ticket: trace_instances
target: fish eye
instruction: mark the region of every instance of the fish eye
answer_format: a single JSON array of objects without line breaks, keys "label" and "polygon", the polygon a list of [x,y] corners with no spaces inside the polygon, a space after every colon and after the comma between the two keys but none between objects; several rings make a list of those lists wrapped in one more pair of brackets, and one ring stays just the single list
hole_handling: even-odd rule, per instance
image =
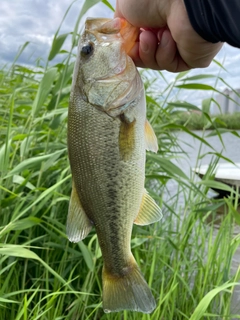
[{"label": "fish eye", "polygon": [[91,43],[89,43],[81,48],[81,55],[84,57],[89,57],[93,51],[93,44]]}]

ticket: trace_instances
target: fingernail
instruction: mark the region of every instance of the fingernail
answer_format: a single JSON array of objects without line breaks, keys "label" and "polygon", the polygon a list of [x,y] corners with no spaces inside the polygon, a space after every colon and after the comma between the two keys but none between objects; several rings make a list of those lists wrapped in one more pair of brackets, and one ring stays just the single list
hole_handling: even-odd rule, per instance
[{"label": "fingernail", "polygon": [[161,40],[162,35],[164,31],[163,29],[160,29],[157,34],[158,41],[160,42]]},{"label": "fingernail", "polygon": [[148,44],[141,39],[142,38],[140,34],[139,41],[140,39],[140,48],[142,52],[147,53],[148,53],[149,49],[149,48]]},{"label": "fingernail", "polygon": [[162,34],[160,42],[160,44],[163,48],[164,47],[168,44],[168,31],[164,31]]}]

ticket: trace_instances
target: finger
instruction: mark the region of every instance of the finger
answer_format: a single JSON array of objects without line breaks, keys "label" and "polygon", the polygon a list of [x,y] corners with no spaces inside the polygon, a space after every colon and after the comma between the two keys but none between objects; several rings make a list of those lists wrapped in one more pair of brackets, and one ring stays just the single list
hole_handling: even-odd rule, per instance
[{"label": "finger", "polygon": [[145,66],[142,61],[139,55],[139,42],[136,42],[132,49],[131,50],[128,54],[132,59],[134,63],[137,67],[145,68]]},{"label": "finger", "polygon": [[155,30],[142,30],[139,38],[139,42],[136,42],[134,46],[131,50],[129,54],[132,59],[137,67],[150,68],[156,70],[166,70],[172,72],[179,72],[189,70],[190,68],[184,61],[179,54],[175,41],[173,39],[169,30],[161,27],[157,34]]},{"label": "finger", "polygon": [[155,54],[157,47],[157,32],[148,30],[141,29],[141,31],[138,42],[136,42],[134,46],[128,54],[132,58],[134,62],[137,67],[148,68],[152,68],[157,69],[158,67],[155,60]]},{"label": "finger", "polygon": [[116,1],[116,6],[114,14],[114,18],[119,17],[123,18],[121,17],[123,17],[122,13],[120,9],[119,1]]},{"label": "finger", "polygon": [[149,30],[143,30],[140,35],[139,38],[139,57],[143,65],[148,68],[154,69],[158,69],[158,66],[155,58],[155,54],[158,46],[158,40],[157,35],[153,32]]},{"label": "finger", "polygon": [[189,70],[190,68],[184,61],[179,54],[178,51],[176,44],[171,35],[170,31],[166,28],[164,31],[158,34],[159,41],[160,41],[157,49],[155,57],[157,66],[158,66],[159,70],[166,70],[172,72],[179,72]]}]

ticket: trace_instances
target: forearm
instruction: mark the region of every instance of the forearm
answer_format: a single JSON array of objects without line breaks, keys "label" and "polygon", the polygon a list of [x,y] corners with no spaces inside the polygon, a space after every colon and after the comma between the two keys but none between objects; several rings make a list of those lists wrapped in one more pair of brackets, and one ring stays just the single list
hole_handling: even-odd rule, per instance
[{"label": "forearm", "polygon": [[240,0],[184,0],[187,12],[191,23],[196,32],[203,38],[208,41],[213,43],[220,42],[226,42],[233,46],[240,48]]}]

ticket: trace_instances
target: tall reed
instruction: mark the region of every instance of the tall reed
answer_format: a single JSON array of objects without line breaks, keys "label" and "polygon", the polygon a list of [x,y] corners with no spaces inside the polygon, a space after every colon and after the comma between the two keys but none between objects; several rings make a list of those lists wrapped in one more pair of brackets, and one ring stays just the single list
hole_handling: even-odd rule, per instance
[{"label": "tall reed", "polygon": [[[238,285],[240,269],[231,274],[231,261],[240,241],[240,237],[232,234],[234,220],[238,222],[236,194],[233,190],[230,199],[210,201],[206,193],[215,183],[210,172],[200,184],[194,177],[188,177],[173,160],[182,155],[181,150],[175,152],[178,142],[171,131],[181,130],[195,136],[184,124],[175,124],[176,107],[200,111],[207,123],[212,121],[207,112],[187,102],[179,102],[176,95],[178,90],[215,90],[204,85],[204,80],[207,76],[190,77],[187,73],[179,73],[173,82],[168,83],[162,92],[153,91],[156,82],[164,80],[161,72],[155,72],[155,81],[151,82],[147,71],[143,72],[148,108],[148,117],[152,123],[159,140],[159,151],[157,155],[148,154],[146,168],[146,185],[150,193],[163,207],[164,217],[162,221],[152,226],[140,227],[134,226],[132,241],[133,253],[152,289],[157,301],[157,308],[150,316],[126,311],[113,314],[104,314],[101,305],[102,286],[101,281],[102,259],[96,235],[93,230],[86,240],[76,244],[68,243],[65,232],[65,225],[71,188],[71,175],[67,156],[66,133],[66,125],[68,102],[75,56],[73,52],[77,44],[79,24],[84,13],[98,1],[85,1],[71,34],[61,34],[61,25],[56,32],[46,65],[42,67],[30,67],[19,65],[16,60],[9,69],[1,69],[0,74],[0,262],[0,319],[16,320],[105,319],[174,319],[236,319],[240,317],[232,313],[231,304],[234,288]],[[224,204],[226,208],[218,232],[214,235],[214,224],[217,208]],[[60,63],[54,63],[54,58],[60,54],[65,42],[70,36],[71,48]],[[168,181],[176,181],[176,192],[167,198],[162,196],[168,194]],[[181,208],[178,204],[179,197],[183,197],[185,205]],[[214,133],[221,139],[221,132],[215,127]],[[210,145],[205,138],[197,137],[204,144]],[[102,2],[110,7],[109,3],[105,0]],[[224,189],[228,186],[220,185]]]}]

